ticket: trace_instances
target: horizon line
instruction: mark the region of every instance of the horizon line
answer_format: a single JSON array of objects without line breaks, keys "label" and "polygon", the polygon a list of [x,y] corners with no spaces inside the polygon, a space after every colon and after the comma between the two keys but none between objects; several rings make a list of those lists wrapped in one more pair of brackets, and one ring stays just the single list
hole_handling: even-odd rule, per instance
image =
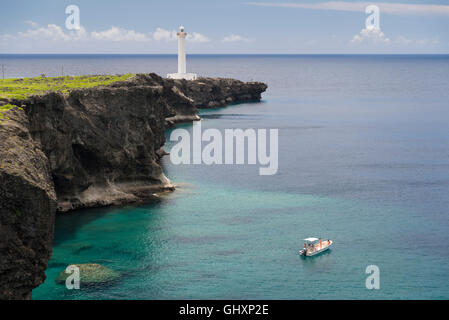
[{"label": "horizon line", "polygon": [[[263,56],[275,55],[279,56],[286,55],[284,56],[311,55],[449,55],[449,51],[448,53],[191,53],[186,56],[195,56],[228,55],[226,56],[232,55]],[[13,55],[132,55],[139,56],[137,55],[146,56],[177,56],[177,53],[0,53],[0,56]]]}]

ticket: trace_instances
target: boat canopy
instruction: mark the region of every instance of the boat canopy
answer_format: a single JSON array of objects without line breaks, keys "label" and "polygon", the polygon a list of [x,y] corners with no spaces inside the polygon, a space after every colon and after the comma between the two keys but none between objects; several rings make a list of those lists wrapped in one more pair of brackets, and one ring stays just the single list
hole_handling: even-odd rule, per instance
[{"label": "boat canopy", "polygon": [[319,240],[319,239],[314,237],[311,237],[304,239],[304,241],[309,242],[314,242]]}]

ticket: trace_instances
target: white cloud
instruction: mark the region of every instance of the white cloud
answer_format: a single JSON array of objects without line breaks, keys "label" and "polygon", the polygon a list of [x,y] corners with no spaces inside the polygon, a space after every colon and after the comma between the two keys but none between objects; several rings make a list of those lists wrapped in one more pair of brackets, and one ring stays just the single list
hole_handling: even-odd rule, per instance
[{"label": "white cloud", "polygon": [[438,38],[426,39],[409,39],[401,35],[394,42],[398,44],[405,46],[410,45],[414,45],[423,47],[426,46],[434,45],[438,45],[440,42]]},{"label": "white cloud", "polygon": [[366,7],[369,5],[377,5],[380,9],[382,13],[401,15],[449,15],[449,5],[421,4],[394,3],[380,2],[357,2],[335,1],[328,1],[330,2],[310,3],[280,3],[258,2],[250,2],[246,4],[257,6],[274,7],[297,8],[338,11],[360,12],[364,12]]},{"label": "white cloud", "polygon": [[426,39],[410,39],[405,37],[401,35],[394,39],[389,39],[380,29],[372,28],[366,28],[362,29],[360,33],[355,35],[354,36],[351,41],[352,44],[382,45],[392,45],[396,47],[396,48],[401,47],[421,47],[421,48],[439,44],[440,43],[438,38]]},{"label": "white cloud", "polygon": [[161,41],[173,41],[177,39],[176,32],[177,34],[177,32],[173,30],[173,31],[166,30],[161,28],[157,28],[153,35],[154,40]]},{"label": "white cloud", "polygon": [[191,33],[193,34],[187,34],[187,35],[186,39],[191,42],[203,43],[211,41],[210,40],[210,39],[203,35],[199,33],[195,32]]},{"label": "white cloud", "polygon": [[85,29],[82,27],[78,30],[70,31],[66,32],[60,27],[54,24],[50,24],[45,27],[38,27],[37,24],[34,24],[34,29],[29,29],[24,32],[18,32],[15,36],[11,36],[15,39],[19,39],[42,40],[63,41],[74,40],[78,40],[86,38],[87,34]]},{"label": "white cloud", "polygon": [[[157,28],[155,32],[153,34],[153,38],[158,41],[167,41],[165,42],[173,41],[177,40],[177,31],[173,30],[172,31],[161,28]],[[196,32],[192,32],[187,34],[186,40],[192,42],[203,43],[208,42],[211,40],[205,36],[201,34]]]},{"label": "white cloud", "polygon": [[[126,53],[130,52],[141,53],[161,53],[174,52],[177,38],[176,31],[172,31],[159,28],[152,30],[153,32],[145,31],[145,32],[113,26],[107,29],[87,30],[83,27],[78,30],[68,30],[62,25],[59,26],[55,24],[40,25],[32,21],[21,21],[26,25],[20,32],[10,33],[4,33],[0,32],[0,52],[5,53],[99,53],[103,52],[112,53]],[[188,49],[190,53],[195,51],[195,44],[202,44],[211,41],[207,36],[197,32],[188,32],[186,40],[192,44]]]},{"label": "white cloud", "polygon": [[122,28],[116,27],[112,27],[109,29],[104,31],[98,32],[93,31],[91,34],[91,37],[96,40],[115,41],[135,41],[139,42],[150,41],[151,39],[149,36],[143,33],[137,32],[133,30],[129,30]]},{"label": "white cloud", "polygon": [[379,29],[375,28],[365,28],[361,30],[359,34],[354,35],[354,36],[351,41],[353,43],[364,43],[368,42],[374,44],[388,44],[390,43],[390,39],[386,37],[384,33]]},{"label": "white cloud", "polygon": [[0,36],[0,39],[3,41],[7,41],[15,39],[16,37],[12,35],[8,34],[4,34]]},{"label": "white cloud", "polygon": [[226,36],[222,39],[222,42],[249,42],[254,40],[247,38],[246,38],[242,36],[233,34]]},{"label": "white cloud", "polygon": [[[36,23],[32,21],[26,21],[26,23],[32,27],[24,32],[19,32],[13,35],[9,34],[0,35],[0,39],[6,41],[23,39],[41,41],[39,40],[62,41],[80,40],[101,41],[120,42],[124,41],[143,42],[147,42],[152,40],[169,42],[177,40],[177,32],[174,30],[170,31],[162,28],[156,28],[155,32],[151,33],[144,33],[113,26],[107,30],[87,32],[85,28],[82,27],[78,30],[66,30],[61,27],[54,24],[50,24],[45,27],[41,27]],[[201,43],[210,42],[209,38],[197,32],[188,33],[188,34],[186,39],[191,42]]]}]

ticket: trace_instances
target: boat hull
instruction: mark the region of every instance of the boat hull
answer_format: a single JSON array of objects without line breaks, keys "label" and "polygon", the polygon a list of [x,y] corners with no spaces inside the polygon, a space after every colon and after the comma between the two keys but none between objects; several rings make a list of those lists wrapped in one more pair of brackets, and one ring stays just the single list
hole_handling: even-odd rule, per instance
[{"label": "boat hull", "polygon": [[331,240],[330,243],[320,249],[316,250],[312,252],[308,252],[304,249],[303,249],[299,251],[300,255],[305,256],[314,256],[319,254],[323,252],[328,250],[331,246],[333,243]]}]

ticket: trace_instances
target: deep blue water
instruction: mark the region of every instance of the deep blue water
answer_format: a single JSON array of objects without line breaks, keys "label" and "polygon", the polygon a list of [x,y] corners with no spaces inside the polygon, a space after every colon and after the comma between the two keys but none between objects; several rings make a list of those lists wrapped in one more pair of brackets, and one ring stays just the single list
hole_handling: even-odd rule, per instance
[{"label": "deep blue water", "polygon": [[[449,299],[449,56],[310,56],[188,56],[188,71],[207,76],[219,76],[266,82],[269,87],[261,103],[242,104],[202,112],[202,128],[279,128],[279,170],[275,176],[258,176],[258,165],[172,165],[167,156],[163,161],[166,175],[180,187],[158,204],[80,211],[57,217],[54,252],[47,271],[48,281],[32,292],[35,299],[170,299],[174,298],[209,299],[221,298],[288,299],[431,299]],[[46,75],[59,75],[61,64],[68,75],[139,72],[155,72],[163,75],[176,70],[176,56],[0,56],[0,62],[5,64],[7,77]],[[121,273],[121,280],[108,286],[70,291],[54,283],[55,276],[70,263],[100,263]],[[302,239],[309,236],[321,236],[336,241],[331,252],[309,259],[303,259],[296,254],[302,245]],[[373,264],[380,268],[380,290],[367,290],[365,268]],[[183,128],[191,130],[191,124],[184,124]]]}]

